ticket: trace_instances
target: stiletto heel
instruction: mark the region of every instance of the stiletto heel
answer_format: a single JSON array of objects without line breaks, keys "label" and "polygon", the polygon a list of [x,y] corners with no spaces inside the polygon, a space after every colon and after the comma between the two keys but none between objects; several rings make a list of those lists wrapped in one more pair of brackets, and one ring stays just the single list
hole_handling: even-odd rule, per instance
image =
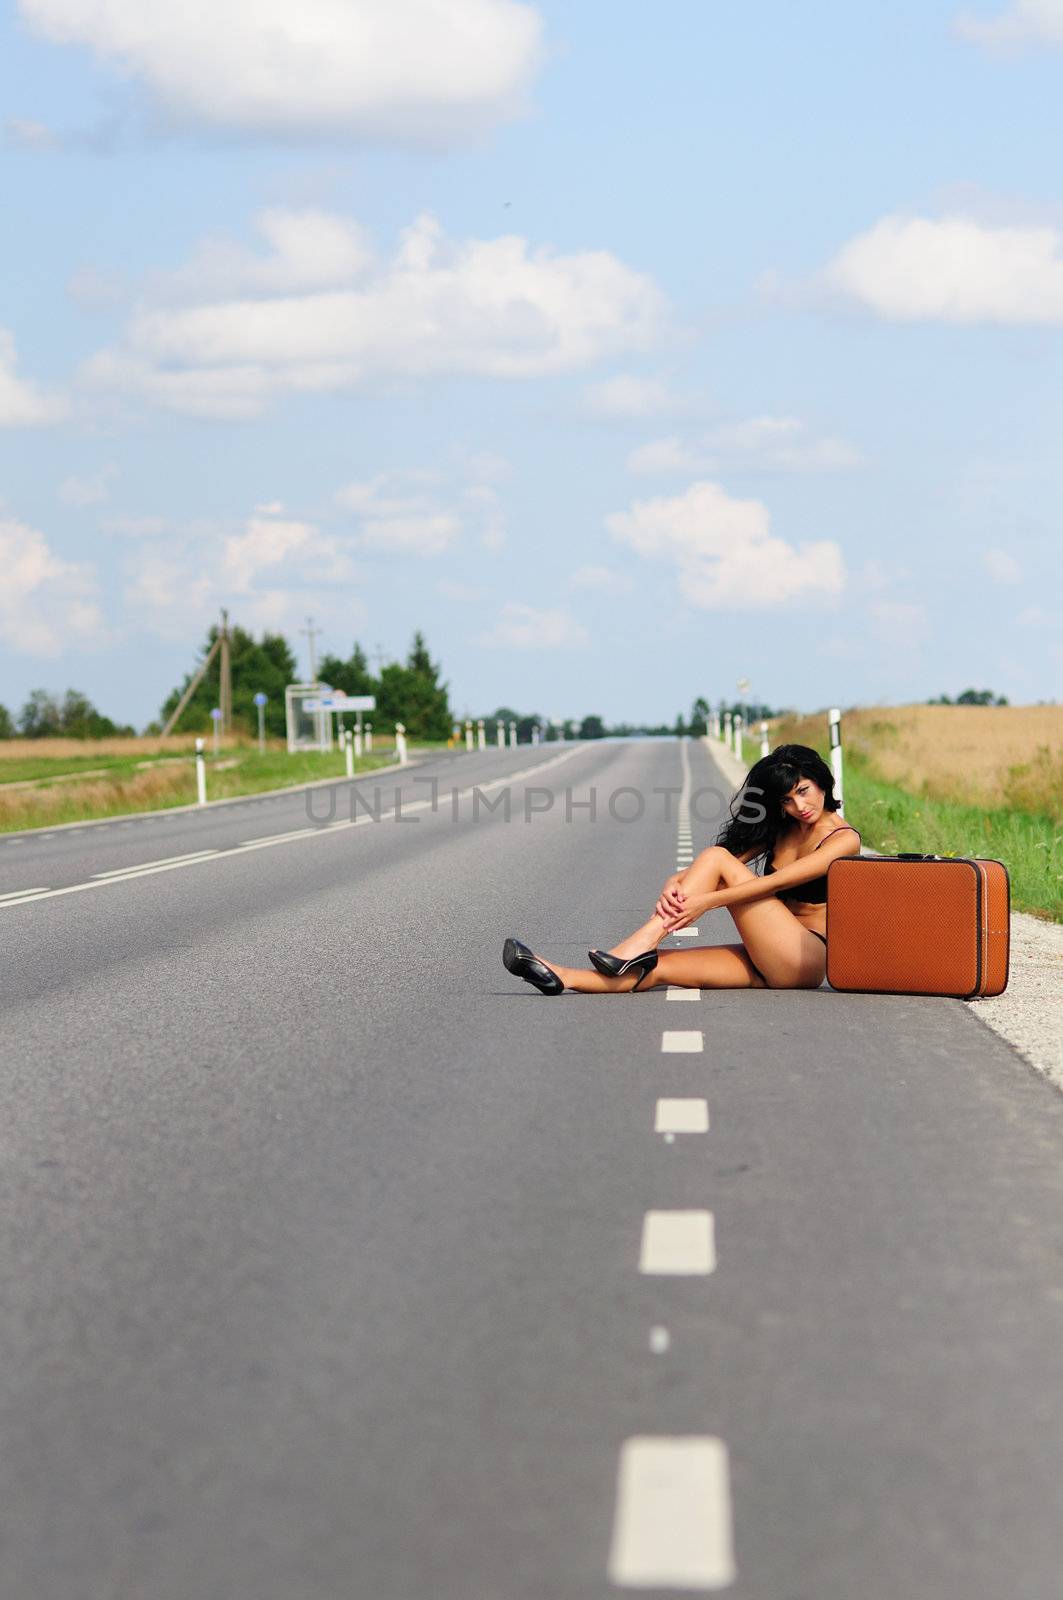
[{"label": "stiletto heel", "polygon": [[591,963],[601,974],[612,977],[620,977],[631,971],[639,970],[639,978],[631,993],[635,992],[645,978],[658,964],[659,951],[655,948],[635,957],[624,960],[600,949],[595,949],[587,952]]},{"label": "stiletto heel", "polygon": [[559,976],[535,955],[527,945],[512,937],[507,937],[504,942],[502,959],[507,971],[522,978],[547,995],[558,995],[564,991],[565,986]]}]

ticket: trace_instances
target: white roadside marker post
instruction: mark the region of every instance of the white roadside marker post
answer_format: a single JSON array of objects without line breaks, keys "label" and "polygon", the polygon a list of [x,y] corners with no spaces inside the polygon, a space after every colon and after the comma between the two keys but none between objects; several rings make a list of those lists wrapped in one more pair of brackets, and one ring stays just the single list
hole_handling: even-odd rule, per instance
[{"label": "white roadside marker post", "polygon": [[372,724],[368,721],[365,725],[365,748],[367,753],[372,753],[373,747],[373,737]]},{"label": "white roadside marker post", "polygon": [[473,747],[473,732],[471,719],[466,718],[465,723],[465,743],[467,752],[471,754]]},{"label": "white roadside marker post", "polygon": [[761,720],[760,724],[761,740],[761,757],[769,755],[768,724],[766,720]]},{"label": "white roadside marker post", "polygon": [[509,746],[514,749],[517,745],[517,735],[516,720],[511,720],[509,724]]},{"label": "white roadside marker post", "polygon": [[345,730],[344,735],[346,767],[346,774],[348,778],[352,778],[354,774],[354,737],[350,730]]},{"label": "white roadside marker post", "polygon": [[505,728],[502,720],[498,719],[496,725],[496,741],[498,749],[504,748],[505,742]]},{"label": "white roadside marker post", "polygon": [[405,730],[405,725],[401,722],[396,722],[396,748],[400,765],[406,765],[408,760]]},{"label": "white roadside marker post", "polygon": [[195,739],[195,761],[197,792],[197,804],[206,805],[206,787],[204,749],[204,740],[201,736]]},{"label": "white roadside marker post", "polygon": [[479,750],[482,751],[486,748],[486,740],[484,719],[480,718],[477,722],[477,745]]},{"label": "white roadside marker post", "polygon": [[844,817],[843,800],[843,769],[840,727],[840,708],[830,708],[829,713],[830,747],[831,768],[834,780],[835,797],[838,803],[838,815]]},{"label": "white roadside marker post", "polygon": [[723,741],[728,748],[732,748],[731,721],[731,713],[725,711],[723,721],[724,725],[723,734]]}]

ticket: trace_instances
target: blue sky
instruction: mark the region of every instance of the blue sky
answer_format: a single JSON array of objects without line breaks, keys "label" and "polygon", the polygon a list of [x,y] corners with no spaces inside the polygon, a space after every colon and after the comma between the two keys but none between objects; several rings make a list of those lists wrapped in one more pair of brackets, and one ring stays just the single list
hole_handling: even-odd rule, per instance
[{"label": "blue sky", "polygon": [[750,678],[754,698],[804,708],[920,700],[975,685],[1024,703],[1061,697],[1059,599],[1063,315],[1063,0],[782,4],[584,0],[578,6],[497,0],[194,0],[8,0],[0,13],[1,155],[6,221],[0,300],[0,701],[17,710],[32,687],[82,687],[110,716],[144,725],[183,673],[221,605],[243,626],[297,632],[312,614],[324,648],[347,654],[354,639],[392,659],[423,629],[460,713],[507,704],[552,715],[657,720]]}]

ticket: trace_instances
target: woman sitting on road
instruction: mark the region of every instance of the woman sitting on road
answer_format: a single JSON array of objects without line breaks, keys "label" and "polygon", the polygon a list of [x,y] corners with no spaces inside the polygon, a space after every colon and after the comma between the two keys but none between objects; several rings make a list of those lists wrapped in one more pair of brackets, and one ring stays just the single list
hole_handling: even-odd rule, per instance
[{"label": "woman sitting on road", "polygon": [[[695,988],[819,988],[826,972],[826,870],[831,860],[860,854],[860,833],[838,819],[832,771],[812,748],[791,743],[780,746],[755,764],[731,803],[731,817],[713,846],[701,852],[689,867],[667,879],[650,920],[607,951],[589,951],[594,970],[547,964],[516,938],[506,938],[502,960],[507,969],[550,996],[568,989],[590,993],[630,992],[670,985]],[[660,940],[718,907],[728,908],[743,942],[657,952]],[[757,876],[747,864],[770,851],[764,876]],[[759,820],[743,820],[747,807]]]}]

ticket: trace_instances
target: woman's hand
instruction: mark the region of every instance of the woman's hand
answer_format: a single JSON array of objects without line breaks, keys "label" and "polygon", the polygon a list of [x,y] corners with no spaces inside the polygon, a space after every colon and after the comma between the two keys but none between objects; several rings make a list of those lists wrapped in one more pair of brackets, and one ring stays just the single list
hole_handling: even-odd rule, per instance
[{"label": "woman's hand", "polygon": [[677,873],[667,879],[655,907],[655,914],[665,923],[683,912],[686,906],[686,898],[681,881],[681,875]]},{"label": "woman's hand", "polygon": [[678,915],[663,918],[668,932],[672,933],[694,922],[705,911],[713,908],[714,894],[702,894],[694,896],[686,896],[683,903],[683,908]]}]

